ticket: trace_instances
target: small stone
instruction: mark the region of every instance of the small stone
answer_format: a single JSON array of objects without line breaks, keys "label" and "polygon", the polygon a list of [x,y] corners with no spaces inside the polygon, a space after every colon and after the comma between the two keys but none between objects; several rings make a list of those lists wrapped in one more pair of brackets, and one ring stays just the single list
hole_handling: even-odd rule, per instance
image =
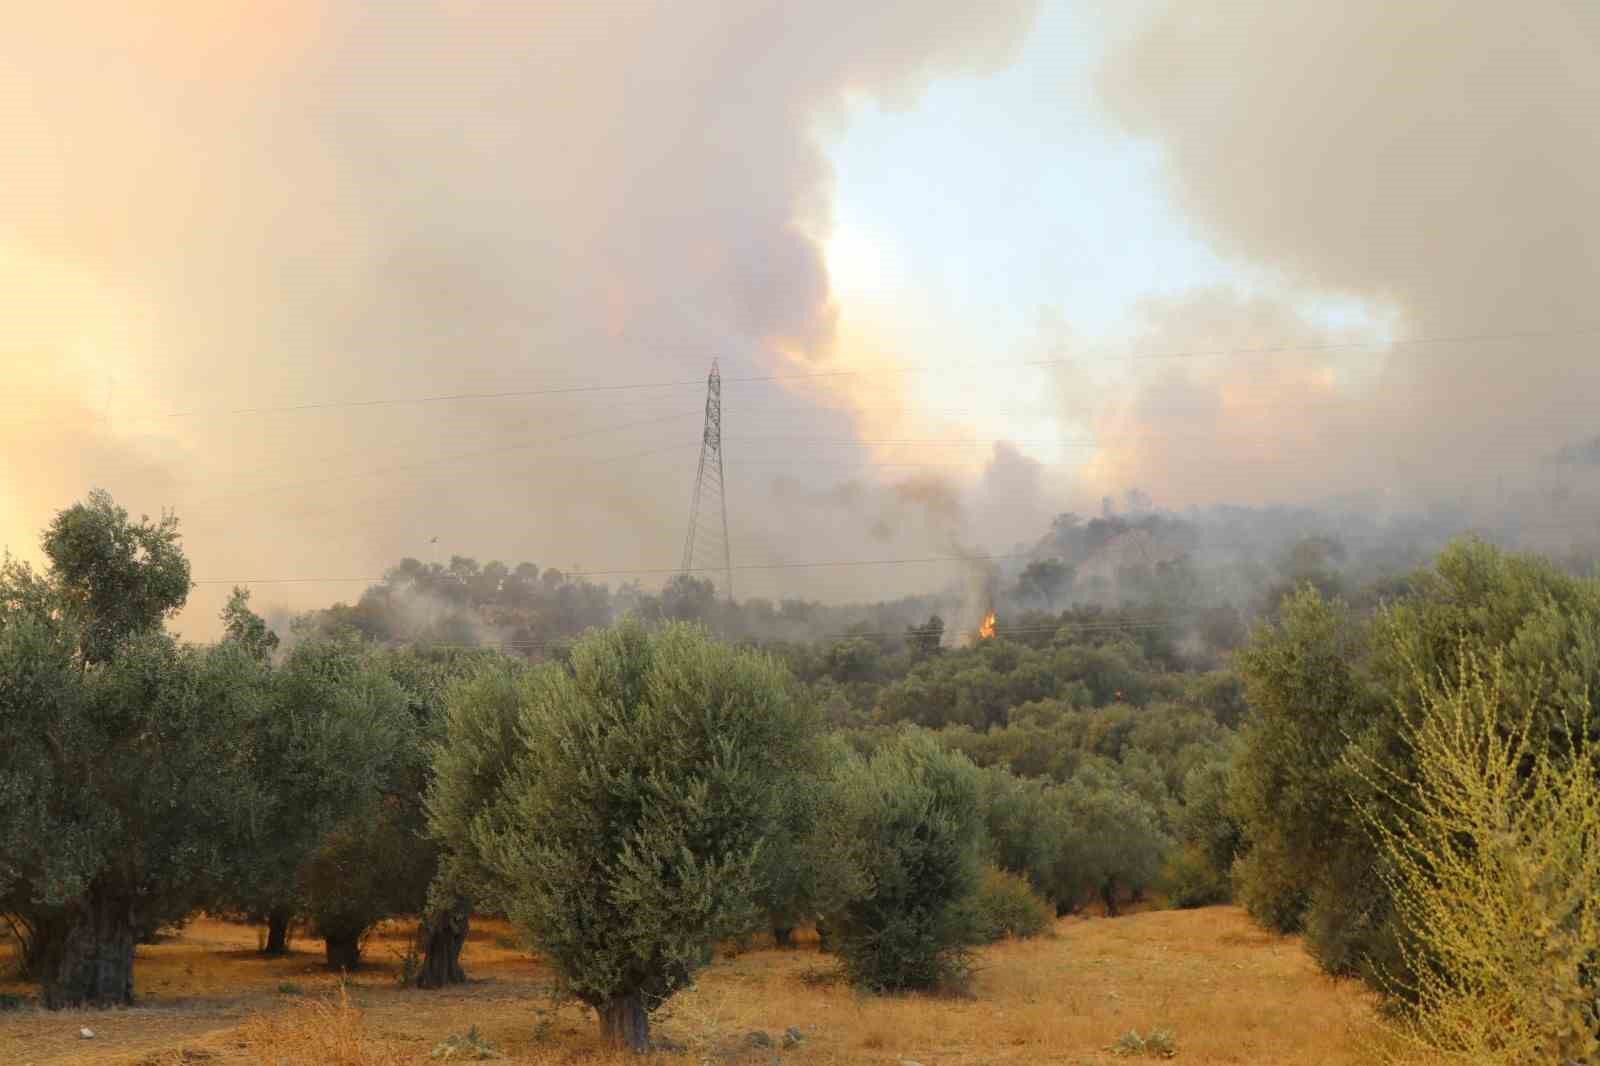
[{"label": "small stone", "polygon": [[764,1031],[756,1030],[748,1034],[747,1039],[748,1044],[753,1047],[766,1048],[772,1046],[773,1042],[771,1037]]},{"label": "small stone", "polygon": [[798,1027],[792,1026],[785,1031],[782,1043],[784,1048],[791,1048],[796,1046],[803,1042],[804,1038],[804,1034]]},{"label": "small stone", "polygon": [[79,1035],[80,1039],[90,1040],[95,1038],[95,1033],[90,1028],[85,1027],[80,1028]]},{"label": "small stone", "polygon": [[914,1060],[903,1060],[905,1059],[899,1061],[898,1066],[922,1066],[921,1063]]}]

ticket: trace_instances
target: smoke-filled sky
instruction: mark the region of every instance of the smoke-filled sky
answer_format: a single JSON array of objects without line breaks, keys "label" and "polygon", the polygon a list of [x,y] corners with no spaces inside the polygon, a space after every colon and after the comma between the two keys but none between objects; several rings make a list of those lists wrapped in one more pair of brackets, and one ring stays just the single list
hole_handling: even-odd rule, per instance
[{"label": "smoke-filled sky", "polygon": [[[1600,8],[1588,0],[1143,3],[707,0],[508,4],[479,0],[166,0],[162,4],[5,3],[0,49],[0,354],[9,400],[0,414],[0,542],[28,557],[49,514],[101,485],[134,511],[178,510],[197,579],[371,578],[399,557],[463,554],[590,570],[670,569],[682,551],[709,359],[723,363],[729,517],[736,563],[883,559],[1004,549],[1036,536],[1049,516],[1137,488],[1161,505],[1343,502],[1383,513],[1447,501],[1491,508],[1529,485],[1568,501],[1549,525],[1578,521],[1595,464],[1549,461],[1600,434]],[[949,568],[907,565],[740,572],[741,595],[862,596],[929,587]],[[309,607],[357,593],[357,581],[262,586],[259,602]],[[206,634],[227,586],[199,586],[184,631]]]}]

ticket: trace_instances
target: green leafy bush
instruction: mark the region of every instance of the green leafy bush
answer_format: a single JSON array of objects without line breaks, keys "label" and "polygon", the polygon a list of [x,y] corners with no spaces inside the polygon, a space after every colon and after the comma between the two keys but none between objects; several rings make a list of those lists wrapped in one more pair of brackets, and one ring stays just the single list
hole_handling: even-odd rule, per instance
[{"label": "green leafy bush", "polygon": [[839,772],[849,764],[849,748],[842,739],[832,736],[806,748],[811,760],[779,783],[780,814],[777,828],[763,842],[758,866],[760,921],[781,948],[791,945],[794,928],[816,922],[820,917],[843,904],[856,880],[849,866],[848,853],[835,846],[833,827],[840,816]]},{"label": "green leafy bush", "polygon": [[464,1034],[452,1034],[435,1046],[429,1058],[457,1061],[473,1061],[503,1058],[502,1053],[490,1042],[479,1033],[474,1025]]},{"label": "green leafy bush", "polygon": [[1138,1056],[1162,1058],[1173,1058],[1177,1053],[1175,1036],[1170,1030],[1155,1029],[1142,1035],[1136,1030],[1131,1030],[1121,1036],[1109,1049],[1114,1054],[1120,1056]]},{"label": "green leafy bush", "polygon": [[1426,959],[1395,905],[1394,888],[1400,872],[1368,831],[1374,819],[1391,833],[1406,828],[1419,802],[1417,753],[1407,723],[1431,707],[1440,686],[1458,677],[1462,662],[1494,660],[1503,699],[1485,709],[1503,732],[1519,725],[1515,716],[1526,713],[1530,752],[1520,774],[1541,754],[1559,755],[1572,747],[1563,718],[1593,732],[1600,718],[1600,581],[1568,576],[1546,560],[1506,553],[1480,542],[1463,539],[1442,552],[1432,568],[1407,581],[1399,597],[1366,622],[1310,587],[1284,599],[1278,623],[1260,630],[1237,658],[1251,710],[1230,780],[1228,808],[1238,819],[1246,849],[1232,867],[1237,897],[1256,919],[1282,932],[1303,932],[1309,953],[1330,973],[1360,975],[1390,996],[1413,999]]},{"label": "green leafy bush", "polygon": [[1034,891],[1025,879],[994,867],[988,867],[971,901],[974,937],[981,942],[994,942],[1009,938],[1025,939],[1040,935],[1050,927],[1055,917],[1054,908]]},{"label": "green leafy bush", "polygon": [[1193,845],[1182,845],[1170,854],[1161,875],[1160,884],[1169,904],[1180,909],[1197,908],[1227,902],[1231,894],[1231,887],[1226,874],[1216,870],[1202,850]]},{"label": "green leafy bush", "polygon": [[875,991],[929,989],[965,979],[973,936],[969,900],[981,878],[982,825],[978,807],[978,771],[965,757],[948,751],[924,733],[906,733],[863,760],[857,760],[843,773],[841,782],[846,834],[837,845],[851,852],[868,885],[829,919],[830,930],[837,930],[838,953],[853,984]]}]

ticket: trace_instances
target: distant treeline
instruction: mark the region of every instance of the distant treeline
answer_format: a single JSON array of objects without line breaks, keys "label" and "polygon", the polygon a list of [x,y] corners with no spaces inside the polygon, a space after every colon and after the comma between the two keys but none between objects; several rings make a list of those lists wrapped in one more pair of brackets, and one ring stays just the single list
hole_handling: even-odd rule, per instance
[{"label": "distant treeline", "polygon": [[[329,633],[346,627],[377,643],[494,646],[527,658],[542,659],[589,628],[608,625],[630,614],[647,622],[686,621],[704,624],[726,640],[774,645],[858,638],[874,641],[883,652],[928,644],[961,645],[973,639],[979,618],[991,608],[1013,640],[1042,646],[1060,624],[1147,622],[1140,640],[1154,658],[1171,660],[1179,652],[1191,662],[1213,664],[1244,641],[1249,623],[1273,616],[1284,595],[1306,584],[1365,608],[1406,592],[1408,576],[1427,563],[1460,527],[1449,515],[1384,526],[1305,510],[1217,508],[1187,516],[1157,512],[1057,517],[1044,535],[993,563],[977,557],[945,588],[874,603],[832,604],[801,598],[743,598],[730,604],[710,578],[678,574],[654,590],[635,580],[614,586],[558,569],[454,556],[445,564],[403,559],[356,599],[299,618],[279,629]],[[1589,556],[1579,552],[1566,561],[1568,570],[1581,569]]]}]

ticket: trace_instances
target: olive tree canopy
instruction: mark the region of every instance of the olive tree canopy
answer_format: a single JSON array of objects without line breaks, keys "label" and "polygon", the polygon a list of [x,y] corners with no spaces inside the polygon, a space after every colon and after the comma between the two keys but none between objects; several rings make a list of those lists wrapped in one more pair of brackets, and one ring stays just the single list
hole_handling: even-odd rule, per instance
[{"label": "olive tree canopy", "polygon": [[[639,1051],[648,1047],[648,1013],[691,980],[718,940],[748,928],[758,908],[762,841],[779,826],[786,780],[809,760],[806,750],[816,737],[816,723],[783,668],[767,656],[721,644],[695,625],[671,624],[654,631],[632,619],[578,640],[566,668],[550,665],[519,676],[488,677],[453,704],[443,750],[470,753],[464,758],[441,757],[430,809],[456,870],[477,871],[479,895],[502,907],[526,937],[557,968],[564,990],[596,1009],[606,1038]],[[515,729],[504,721],[514,699]],[[462,802],[480,809],[464,816]]]}]

